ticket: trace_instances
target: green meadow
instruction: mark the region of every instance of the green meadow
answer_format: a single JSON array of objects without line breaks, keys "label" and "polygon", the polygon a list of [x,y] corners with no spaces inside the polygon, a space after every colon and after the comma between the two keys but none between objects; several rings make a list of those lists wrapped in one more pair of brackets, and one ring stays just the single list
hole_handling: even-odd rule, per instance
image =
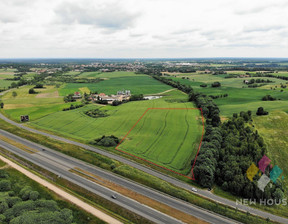
[{"label": "green meadow", "polygon": [[[263,106],[267,111],[282,110],[288,111],[288,106],[287,102],[288,98],[288,89],[280,89],[281,83],[286,85],[286,81],[274,78],[268,78],[269,80],[273,81],[273,83],[268,83],[261,87],[253,88],[248,88],[247,85],[243,84],[243,80],[249,80],[253,78],[229,78],[227,79],[223,78],[227,75],[216,75],[206,74],[192,73],[190,74],[179,74],[171,78],[184,84],[192,86],[195,92],[199,92],[203,93],[207,95],[215,95],[213,96],[228,94],[228,97],[215,99],[215,103],[219,106],[221,115],[225,117],[231,117],[233,113],[238,113],[241,111],[245,111],[250,110],[255,113],[258,107]],[[266,95],[270,95],[278,99],[276,101],[262,101],[262,97]],[[217,81],[221,83],[221,87],[217,88],[212,88],[210,84]],[[201,84],[207,84],[207,87],[200,87]],[[267,78],[263,78],[266,80]],[[181,78],[184,77],[185,79]]]},{"label": "green meadow", "polygon": [[171,87],[163,84],[149,76],[145,75],[141,75],[129,74],[123,76],[120,72],[112,73],[112,77],[105,73],[103,76],[110,76],[106,80],[95,83],[69,83],[65,84],[63,88],[60,89],[59,94],[63,96],[79,91],[80,88],[87,87],[90,91],[108,94],[106,95],[116,94],[118,90],[126,89],[131,91],[131,94],[154,94],[162,92],[171,89]]},{"label": "green meadow", "polygon": [[[8,92],[1,98],[4,103],[4,109],[3,113],[8,117],[13,120],[18,121],[21,115],[29,114],[31,121],[47,115],[58,111],[68,106],[64,104],[63,97],[58,96],[58,90],[53,86],[47,86],[42,89],[36,89],[37,94],[28,94],[29,89],[34,86],[23,86]],[[13,92],[16,92],[17,96],[12,95]]]},{"label": "green meadow", "polygon": [[288,152],[287,150],[288,146],[288,137],[287,133],[288,127],[288,116],[287,112],[281,111],[273,111],[267,116],[263,116],[259,117],[255,116],[253,119],[255,126],[259,133],[263,136],[268,149],[268,153],[267,155],[272,161],[272,165],[276,165],[280,167],[283,171],[282,175],[284,176],[284,183],[287,189],[288,185],[288,162],[287,164]]},{"label": "green meadow", "polygon": [[8,88],[11,84],[14,81],[6,80],[4,79],[8,78],[13,78],[14,76],[14,70],[9,69],[5,70],[4,69],[0,69],[0,89],[4,88]]},{"label": "green meadow", "polygon": [[123,77],[140,76],[146,76],[144,75],[135,75],[135,73],[133,72],[120,71],[114,72],[102,72],[98,71],[100,72],[84,72],[79,75],[79,77],[94,78],[103,78],[107,79]]}]

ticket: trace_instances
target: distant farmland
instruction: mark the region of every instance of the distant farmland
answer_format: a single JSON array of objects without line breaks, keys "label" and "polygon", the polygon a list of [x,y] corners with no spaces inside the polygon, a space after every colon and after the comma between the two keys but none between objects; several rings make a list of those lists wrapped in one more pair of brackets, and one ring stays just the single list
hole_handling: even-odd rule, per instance
[{"label": "distant farmland", "polygon": [[[162,92],[171,89],[171,86],[165,85],[149,76],[145,75],[135,75],[118,76],[122,73],[116,75],[113,73],[111,78],[97,83],[69,83],[64,86],[59,92],[61,96],[64,96],[75,92],[79,90],[79,88],[86,87],[91,91],[96,91],[100,94],[102,92],[106,94],[116,94],[118,90],[126,89],[130,90],[132,94],[153,94]],[[109,77],[106,73],[105,77]]]}]

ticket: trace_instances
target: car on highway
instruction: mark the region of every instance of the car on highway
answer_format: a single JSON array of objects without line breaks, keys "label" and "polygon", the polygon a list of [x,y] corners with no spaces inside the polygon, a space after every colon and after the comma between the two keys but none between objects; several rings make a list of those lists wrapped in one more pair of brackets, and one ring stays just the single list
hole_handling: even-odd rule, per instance
[{"label": "car on highway", "polygon": [[192,190],[193,192],[197,192],[197,189],[193,187]]},{"label": "car on highway", "polygon": [[112,200],[113,199],[117,199],[117,197],[114,193],[113,195],[111,195]]}]

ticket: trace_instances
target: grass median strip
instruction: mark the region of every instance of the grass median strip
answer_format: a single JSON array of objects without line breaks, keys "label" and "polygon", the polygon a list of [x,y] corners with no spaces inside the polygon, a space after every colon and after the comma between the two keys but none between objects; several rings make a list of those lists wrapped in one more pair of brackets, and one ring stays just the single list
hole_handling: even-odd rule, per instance
[{"label": "grass median strip", "polygon": [[12,145],[26,152],[31,154],[39,152],[38,150],[31,148],[20,143],[16,142],[11,139],[4,136],[0,134],[0,140],[1,140],[10,144],[11,145]]}]

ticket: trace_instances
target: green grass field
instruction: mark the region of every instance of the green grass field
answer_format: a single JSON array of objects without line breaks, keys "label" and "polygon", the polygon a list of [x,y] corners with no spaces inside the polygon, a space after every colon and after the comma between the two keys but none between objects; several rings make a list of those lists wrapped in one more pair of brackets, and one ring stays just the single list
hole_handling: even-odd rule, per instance
[{"label": "green grass field", "polygon": [[[135,76],[135,73],[133,72],[120,71],[114,72],[102,72],[98,71],[100,72],[86,72],[82,73],[79,77],[94,78],[103,78],[108,79],[112,78],[127,77],[131,77]],[[136,76],[140,76],[142,75],[138,75]]]},{"label": "green grass field", "polygon": [[[62,108],[69,107],[67,106],[71,104],[65,104],[62,97],[58,96],[58,90],[53,86],[46,86],[46,88],[40,89],[35,89],[39,94],[28,94],[29,89],[34,86],[24,86],[7,93],[1,98],[4,103],[4,112],[7,117],[16,121],[19,121],[20,115],[24,115],[28,114],[31,120],[34,120],[52,113],[62,110]],[[17,92],[17,96],[13,98],[12,93]]]},{"label": "green grass field", "polygon": [[[64,136],[86,141],[90,141],[103,135],[114,135],[122,139],[141,116],[147,108],[153,108],[157,107],[164,108],[195,108],[194,104],[187,101],[187,95],[175,90],[168,93],[169,95],[156,100],[151,100],[130,102],[116,107],[110,106],[89,105],[75,110],[56,112],[33,121],[29,124],[35,127],[52,131]],[[173,111],[168,113],[165,111],[148,114],[147,118],[148,125],[152,121],[153,127],[146,125],[143,129],[143,137],[146,133],[145,140],[143,143],[143,147],[153,141],[157,138],[161,141],[166,142],[158,152],[168,150],[164,147],[170,146],[171,155],[179,150],[181,152],[170,165],[162,159],[159,161],[153,160],[172,169],[182,172],[187,173],[189,166],[189,161],[194,156],[199,144],[202,133],[202,123],[200,120],[200,112],[197,110],[192,111],[183,110],[179,111]],[[102,110],[107,110],[109,117],[92,118],[84,114],[84,112],[98,107]],[[154,131],[163,130],[163,121],[167,126],[161,135],[160,131],[156,136],[150,134],[154,127]],[[177,127],[186,127],[180,131]],[[152,148],[158,147],[156,143]],[[161,119],[167,115],[165,120]],[[128,150],[132,148],[129,146]]]},{"label": "green grass field", "polygon": [[[209,95],[219,95],[228,94],[228,97],[215,99],[215,103],[219,106],[221,115],[227,117],[231,117],[233,113],[238,113],[241,111],[245,111],[250,110],[255,113],[258,107],[262,106],[269,111],[280,110],[288,111],[288,106],[287,102],[288,98],[288,89],[283,89],[283,92],[280,92],[280,83],[286,84],[286,81],[273,78],[268,78],[276,83],[269,83],[264,86],[256,88],[249,88],[243,84],[243,80],[248,80],[252,78],[239,79],[241,78],[234,78],[224,79],[225,75],[198,74],[192,73],[188,75],[186,74],[179,75],[176,77],[170,77],[174,80],[176,80],[184,84],[192,86],[195,92],[200,92]],[[281,100],[273,101],[267,101],[265,102],[261,99],[266,95],[271,95],[276,98]],[[221,88],[212,88],[210,84],[218,80],[221,84]],[[200,87],[200,84],[205,84],[209,85],[206,88]],[[188,79],[182,79],[182,77],[188,77]]]},{"label": "green grass field", "polygon": [[[171,87],[164,84],[146,75],[137,75],[129,73],[127,76],[120,76],[121,74],[119,71],[116,75],[114,74],[115,77],[96,83],[69,83],[64,86],[59,92],[61,96],[64,96],[74,92],[79,91],[79,88],[86,87],[91,91],[96,91],[99,93],[104,93],[108,95],[115,94],[120,90],[126,89],[131,91],[131,94],[154,94],[162,92],[171,89]],[[109,75],[105,73],[105,75]]]},{"label": "green grass field", "polygon": [[256,128],[259,132],[264,138],[266,145],[267,143],[268,152],[267,156],[272,160],[272,165],[278,165],[283,171],[284,179],[284,183],[287,189],[288,187],[288,166],[287,162],[288,154],[287,147],[288,149],[288,138],[287,134],[288,124],[288,113],[281,111],[274,111],[267,116],[253,117],[254,123]]},{"label": "green grass field", "polygon": [[201,126],[199,123],[200,116],[199,115],[199,110],[191,110],[187,109],[181,110],[166,109],[162,110],[156,109],[150,109],[148,111],[120,145],[118,148],[150,161],[177,171],[181,171],[186,174],[189,170],[182,169],[187,168],[196,154],[197,150],[196,150],[199,146],[201,134]]},{"label": "green grass field", "polygon": [[14,77],[14,73],[11,71],[5,71],[2,69],[0,69],[0,89],[4,88],[8,88],[11,84],[14,81],[6,80],[4,79],[8,78],[12,78]]}]

